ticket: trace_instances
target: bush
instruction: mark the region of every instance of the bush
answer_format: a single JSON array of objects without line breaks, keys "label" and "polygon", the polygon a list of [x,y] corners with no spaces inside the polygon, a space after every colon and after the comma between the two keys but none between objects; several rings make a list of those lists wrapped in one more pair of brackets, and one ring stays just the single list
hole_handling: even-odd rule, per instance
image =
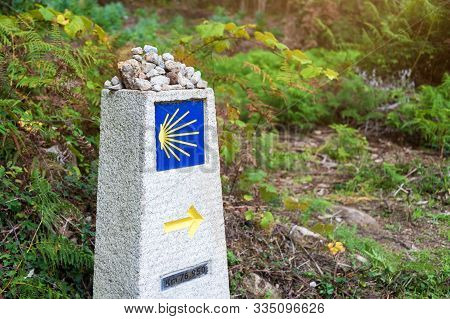
[{"label": "bush", "polygon": [[[287,85],[281,78],[283,74],[280,70],[283,66],[283,59],[270,52],[259,50],[253,50],[246,53],[240,53],[232,57],[225,57],[214,61],[213,70],[220,81],[216,90],[218,98],[222,100],[228,99],[230,104],[239,107],[242,120],[260,122],[260,115],[255,111],[260,108],[273,115],[279,123],[294,124],[304,129],[311,128],[328,114],[325,106],[314,104],[314,95],[303,89],[292,85]],[[231,82],[225,80],[230,74],[239,79],[239,82]],[[241,85],[242,81],[246,86]]]},{"label": "bush", "polygon": [[447,1],[436,0],[365,1],[353,0],[299,1],[292,6],[292,11],[301,13],[292,16],[296,34],[288,35],[297,38],[300,44],[331,49],[340,49],[347,48],[356,49],[364,53],[364,57],[358,61],[358,66],[370,71],[376,69],[381,76],[388,76],[397,71],[408,69],[412,69],[414,78],[418,84],[438,84],[442,79],[444,72],[449,69],[448,48],[446,41],[448,36],[450,8]]},{"label": "bush", "polygon": [[105,69],[112,69],[113,57],[109,52],[109,44],[104,30],[85,17],[75,15],[68,11],[62,13],[50,8],[41,7],[15,16],[0,16],[0,136],[2,143],[0,150],[0,228],[12,231],[16,236],[7,236],[0,244],[0,252],[2,263],[0,270],[0,296],[12,298],[72,298],[89,297],[92,278],[93,233],[89,222],[95,212],[96,163],[98,136],[99,96]]},{"label": "bush", "polygon": [[374,164],[368,164],[364,164],[357,168],[357,170],[353,178],[345,183],[344,190],[352,192],[356,192],[364,194],[370,194],[378,190],[382,190],[386,192],[392,191],[399,187],[403,183],[407,181],[404,175],[402,168],[390,163]]},{"label": "bush", "polygon": [[428,86],[423,86],[413,99],[410,102],[402,104],[398,110],[391,112],[388,116],[388,123],[407,135],[415,144],[420,145],[425,143],[432,147],[440,149],[442,155],[450,151],[450,75],[444,75],[444,80],[442,84],[436,87]]},{"label": "bush", "polygon": [[119,31],[126,17],[127,11],[121,2],[115,2],[109,3],[103,6],[99,5],[98,0],[51,0],[29,1],[26,0],[20,1],[15,0],[13,6],[15,10],[11,12],[12,14],[29,10],[35,8],[41,4],[61,12],[68,10],[73,13],[79,15],[87,16],[107,31],[110,32],[114,32]]},{"label": "bush", "polygon": [[[318,66],[326,66],[345,71],[337,81],[332,81],[317,89],[305,85],[303,86],[287,81],[284,73],[286,69],[281,58],[275,56],[270,52],[258,50],[252,50],[246,53],[240,53],[232,57],[227,57],[213,61],[213,68],[217,78],[216,91],[219,101],[223,99],[240,109],[241,118],[246,121],[251,120],[257,122],[259,118],[252,110],[255,103],[272,115],[273,120],[281,124],[291,124],[305,130],[311,129],[315,126],[337,122],[343,122],[353,125],[360,125],[370,120],[385,121],[385,114],[378,109],[388,103],[403,98],[404,93],[401,89],[373,87],[360,75],[354,72],[350,67],[360,54],[356,51],[332,51],[321,49],[315,49],[305,53],[315,61]],[[226,77],[231,74],[240,80],[232,83]],[[240,82],[246,83],[245,88]]]},{"label": "bush", "polygon": [[330,125],[336,132],[324,145],[319,148],[319,151],[324,153],[328,155],[333,159],[344,162],[356,157],[360,158],[367,154],[368,143],[365,137],[360,134],[357,130],[352,128],[345,125],[338,124]]}]

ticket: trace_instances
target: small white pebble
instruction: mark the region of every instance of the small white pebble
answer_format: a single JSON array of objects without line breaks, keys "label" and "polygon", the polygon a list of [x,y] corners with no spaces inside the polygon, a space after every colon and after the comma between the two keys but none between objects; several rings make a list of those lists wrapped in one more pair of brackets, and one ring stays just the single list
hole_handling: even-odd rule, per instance
[{"label": "small white pebble", "polygon": [[202,89],[206,89],[207,87],[207,82],[201,79],[197,82],[196,86],[197,88]]},{"label": "small white pebble", "polygon": [[186,72],[186,77],[190,79],[190,77],[191,79],[193,75],[195,71],[196,70],[192,67],[187,67],[185,68]]},{"label": "small white pebble", "polygon": [[149,72],[156,67],[156,65],[152,63],[150,63],[143,61],[142,64],[142,70],[144,73],[148,73]]},{"label": "small white pebble", "polygon": [[131,50],[132,54],[135,55],[142,55],[144,51],[141,47],[136,47],[132,49]]},{"label": "small white pebble", "polygon": [[141,55],[133,55],[133,59],[134,59],[139,62],[141,62],[143,59]]},{"label": "small white pebble", "polygon": [[196,71],[192,76],[191,80],[193,84],[197,84],[201,79],[201,75],[200,71]]},{"label": "small white pebble", "polygon": [[163,60],[166,61],[174,61],[174,58],[172,54],[168,53],[164,53],[162,56]]},{"label": "small white pebble", "polygon": [[156,66],[158,67],[155,67],[155,70],[159,73],[157,74],[162,75],[166,73],[166,72],[163,67],[162,69],[160,66]]},{"label": "small white pebble", "polygon": [[112,85],[116,85],[120,83],[120,81],[118,77],[116,76],[115,76],[111,79],[111,83]]},{"label": "small white pebble", "polygon": [[151,53],[152,52],[157,53],[158,51],[159,50],[155,47],[149,45],[145,45],[143,50],[147,53]]},{"label": "small white pebble", "polygon": [[123,89],[123,87],[121,83],[119,83],[119,84],[108,87],[108,89],[113,90],[119,90]]},{"label": "small white pebble", "polygon": [[134,81],[136,85],[139,89],[139,90],[144,91],[150,90],[152,87],[150,81],[144,79],[136,78]]},{"label": "small white pebble", "polygon": [[165,64],[165,66],[168,71],[172,71],[178,69],[178,63],[173,61],[167,61]]},{"label": "small white pebble", "polygon": [[157,72],[156,68],[154,69],[152,69],[145,75],[149,78],[151,78],[159,75],[158,70]]}]

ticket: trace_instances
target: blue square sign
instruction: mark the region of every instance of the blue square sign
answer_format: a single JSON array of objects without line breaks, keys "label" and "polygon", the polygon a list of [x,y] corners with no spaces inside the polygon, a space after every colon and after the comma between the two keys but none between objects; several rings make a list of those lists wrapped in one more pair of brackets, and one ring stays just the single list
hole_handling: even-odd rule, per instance
[{"label": "blue square sign", "polygon": [[156,170],[161,171],[199,165],[205,164],[204,140],[204,100],[186,100],[188,101],[170,102],[163,102],[155,103],[155,127],[156,149]]}]

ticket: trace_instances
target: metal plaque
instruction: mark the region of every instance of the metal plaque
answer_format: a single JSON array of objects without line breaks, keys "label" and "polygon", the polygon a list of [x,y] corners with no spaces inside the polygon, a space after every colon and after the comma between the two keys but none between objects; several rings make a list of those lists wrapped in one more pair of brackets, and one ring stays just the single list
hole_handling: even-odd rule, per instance
[{"label": "metal plaque", "polygon": [[174,287],[186,282],[199,278],[208,274],[209,270],[209,262],[205,262],[203,263],[189,268],[166,276],[161,278],[161,290],[163,291]]}]

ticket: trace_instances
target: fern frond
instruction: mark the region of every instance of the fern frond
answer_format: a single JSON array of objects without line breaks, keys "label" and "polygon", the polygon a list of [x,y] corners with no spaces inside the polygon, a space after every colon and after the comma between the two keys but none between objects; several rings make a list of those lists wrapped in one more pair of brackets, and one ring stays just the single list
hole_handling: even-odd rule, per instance
[{"label": "fern frond", "polygon": [[258,66],[249,62],[244,62],[244,66],[247,67],[248,67],[255,73],[261,76],[264,84],[264,82],[268,82],[271,86],[273,85],[273,81],[272,77],[268,73],[263,70]]},{"label": "fern frond", "polygon": [[88,247],[77,245],[64,236],[50,236],[47,238],[42,238],[35,244],[38,251],[44,258],[47,263],[54,267],[59,267],[59,266],[76,268],[77,269],[86,268],[91,269],[93,266],[93,253]]},{"label": "fern frond", "polygon": [[72,214],[79,215],[79,211],[74,205],[60,197],[57,193],[53,192],[52,188],[49,182],[40,174],[38,170],[33,170],[31,177],[31,183],[30,190],[34,193],[33,202],[34,209],[39,213],[42,220],[42,223],[48,230],[53,231],[58,222],[61,218]]}]

